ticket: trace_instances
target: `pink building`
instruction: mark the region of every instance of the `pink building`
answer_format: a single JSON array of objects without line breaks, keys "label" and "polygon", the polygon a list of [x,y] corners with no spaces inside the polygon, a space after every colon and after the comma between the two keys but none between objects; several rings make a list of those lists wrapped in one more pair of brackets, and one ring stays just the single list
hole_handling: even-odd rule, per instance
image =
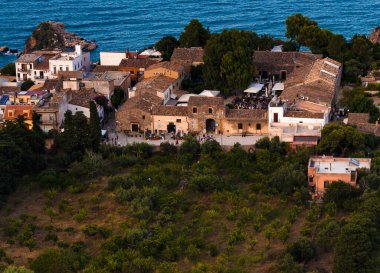
[{"label": "pink building", "polygon": [[314,156],[309,159],[308,168],[308,182],[310,187],[315,187],[315,192],[318,196],[322,196],[331,183],[338,181],[342,181],[351,185],[357,188],[357,169],[365,168],[366,169],[370,169],[371,163],[371,158],[335,158],[332,156]]}]

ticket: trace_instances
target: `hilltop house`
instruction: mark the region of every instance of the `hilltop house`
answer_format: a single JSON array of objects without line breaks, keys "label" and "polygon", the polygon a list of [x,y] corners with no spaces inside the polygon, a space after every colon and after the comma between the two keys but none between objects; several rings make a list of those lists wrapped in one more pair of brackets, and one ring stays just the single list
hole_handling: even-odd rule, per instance
[{"label": "hilltop house", "polygon": [[369,170],[371,165],[371,159],[367,158],[335,158],[332,156],[314,156],[309,159],[308,168],[308,180],[309,186],[314,188],[317,196],[322,196],[327,188],[333,183],[338,181],[342,181],[355,187],[358,187],[357,182],[357,176],[358,178],[357,170],[363,168],[364,168]]},{"label": "hilltop house", "polygon": [[58,71],[78,71],[80,70],[89,71],[91,63],[90,57],[90,53],[82,52],[81,45],[75,45],[75,52],[47,51],[39,50],[29,54],[24,54],[19,57],[15,63],[16,69],[16,78],[17,82],[22,82],[27,80],[31,80],[38,84],[48,79],[58,78]]},{"label": "hilltop house", "polygon": [[278,136],[281,141],[289,142],[292,147],[316,145],[321,133],[323,126],[329,122],[330,115],[335,104],[337,91],[340,84],[342,72],[342,64],[329,58],[322,58],[322,56],[309,53],[293,52],[280,52],[256,51],[254,55],[254,62],[259,72],[261,81],[282,81],[275,84],[272,89],[273,95],[276,97],[270,102],[268,112],[268,127],[270,137]]}]

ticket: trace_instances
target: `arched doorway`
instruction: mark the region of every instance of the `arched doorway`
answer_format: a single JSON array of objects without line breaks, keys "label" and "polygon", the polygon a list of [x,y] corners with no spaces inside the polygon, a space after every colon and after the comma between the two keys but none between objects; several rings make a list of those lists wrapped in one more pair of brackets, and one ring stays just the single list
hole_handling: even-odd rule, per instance
[{"label": "arched doorway", "polygon": [[170,122],[167,126],[167,132],[170,133],[175,133],[176,131],[176,126],[175,124],[171,122],[171,124]]},{"label": "arched doorway", "polygon": [[206,122],[206,132],[215,132],[216,127],[216,123],[214,119],[207,119]]}]

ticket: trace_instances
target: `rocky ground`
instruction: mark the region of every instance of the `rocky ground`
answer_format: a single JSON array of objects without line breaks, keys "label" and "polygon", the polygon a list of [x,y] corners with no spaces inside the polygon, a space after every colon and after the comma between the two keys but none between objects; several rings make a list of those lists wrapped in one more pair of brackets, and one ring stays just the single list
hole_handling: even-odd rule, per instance
[{"label": "rocky ground", "polygon": [[64,23],[60,22],[50,21],[48,21],[49,25],[50,23],[54,29],[63,36],[65,47],[70,48],[74,48],[76,44],[80,44],[81,45],[83,50],[86,51],[91,51],[96,49],[97,47],[96,41],[92,40],[90,41],[85,39],[74,33],[71,33],[65,30]]}]

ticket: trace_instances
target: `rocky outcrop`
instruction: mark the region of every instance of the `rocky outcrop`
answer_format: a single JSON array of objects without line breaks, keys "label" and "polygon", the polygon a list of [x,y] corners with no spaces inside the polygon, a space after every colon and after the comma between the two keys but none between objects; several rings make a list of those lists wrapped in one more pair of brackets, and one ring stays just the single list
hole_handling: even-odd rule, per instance
[{"label": "rocky outcrop", "polygon": [[373,44],[379,43],[380,45],[380,26],[379,26],[375,28],[372,32],[368,38]]},{"label": "rocky outcrop", "polygon": [[48,21],[40,23],[29,38],[27,39],[24,50],[26,52],[30,52],[34,50],[42,50],[40,49],[55,50],[57,49],[64,50],[67,48],[74,48],[76,44],[81,44],[83,51],[91,51],[96,49],[97,45],[95,41],[90,41],[85,39],[81,37],[76,34],[66,31],[63,22]]}]

